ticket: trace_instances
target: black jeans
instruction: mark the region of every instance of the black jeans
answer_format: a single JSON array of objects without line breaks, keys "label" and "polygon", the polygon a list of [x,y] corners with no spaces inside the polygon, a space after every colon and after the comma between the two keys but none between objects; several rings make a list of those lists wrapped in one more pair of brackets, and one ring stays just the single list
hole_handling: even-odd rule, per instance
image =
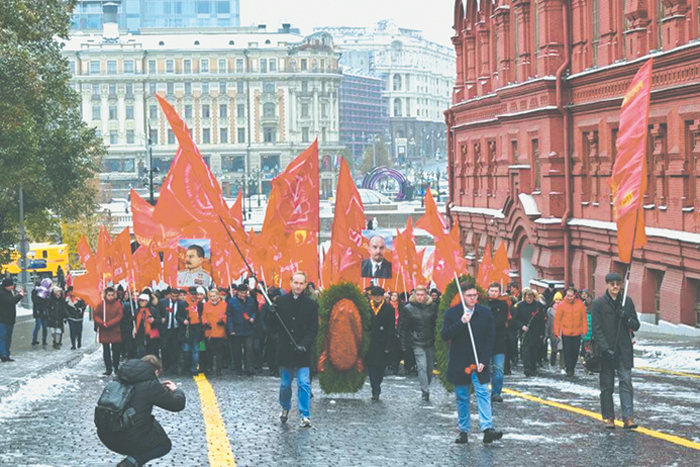
[{"label": "black jeans", "polygon": [[243,358],[242,347],[245,347],[245,369],[250,372],[254,370],[253,353],[253,336],[240,336],[234,335],[229,337],[232,348],[232,356],[234,368],[234,371],[241,372],[243,364]]},{"label": "black jeans", "polygon": [[563,344],[563,354],[566,368],[567,372],[573,372],[575,369],[579,354],[580,348],[580,336],[562,336]]},{"label": "black jeans", "polygon": [[110,372],[118,370],[120,359],[121,349],[121,345],[118,343],[109,344],[107,343],[103,343],[103,357],[107,373]]},{"label": "black jeans", "polygon": [[83,326],[83,321],[78,321],[68,320],[69,327],[70,331],[70,335],[71,343],[72,347],[77,347],[75,346],[81,347],[82,336]]},{"label": "black jeans", "polygon": [[374,365],[372,366],[368,366],[368,373],[371,385],[372,391],[372,396],[379,396],[381,392],[381,384],[383,380],[384,375],[385,367],[384,365]]},{"label": "black jeans", "polygon": [[140,454],[130,456],[141,466],[142,466],[154,459],[162,457],[166,455],[172,449],[172,443],[168,438],[168,443],[163,445],[158,446],[150,450]]},{"label": "black jeans", "polygon": [[180,355],[180,343],[177,329],[172,329],[165,331],[164,336],[161,337],[161,351],[164,371],[177,371]]}]

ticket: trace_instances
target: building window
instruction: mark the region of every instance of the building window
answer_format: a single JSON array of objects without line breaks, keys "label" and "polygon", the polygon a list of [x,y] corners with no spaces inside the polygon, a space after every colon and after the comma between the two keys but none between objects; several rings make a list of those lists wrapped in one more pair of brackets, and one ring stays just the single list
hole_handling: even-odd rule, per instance
[{"label": "building window", "polygon": [[92,120],[101,120],[101,106],[99,105],[93,105],[92,108]]},{"label": "building window", "polygon": [[237,118],[241,119],[245,118],[245,105],[243,104],[237,104]]},{"label": "building window", "polygon": [[132,105],[127,105],[126,108],[126,120],[133,120],[134,118],[134,106]]},{"label": "building window", "polygon": [[304,118],[308,118],[309,116],[309,105],[307,104],[302,104],[301,107],[301,117]]},{"label": "building window", "polygon": [[100,61],[97,61],[93,60],[91,61],[90,62],[90,75],[99,75],[100,73]]},{"label": "building window", "polygon": [[597,256],[592,255],[588,255],[588,282],[587,286],[590,296],[595,299],[596,295],[596,282],[595,277],[596,279],[597,260]]},{"label": "building window", "polygon": [[296,72],[296,61],[294,60],[290,60],[289,63],[289,71],[292,72]]},{"label": "building window", "polygon": [[531,141],[532,159],[533,187],[533,191],[541,191],[541,170],[540,155],[539,148],[538,139],[534,139]]},{"label": "building window", "polygon": [[174,145],[175,143],[175,137],[174,133],[172,129],[168,129],[167,132],[167,144],[170,145]]},{"label": "building window", "polygon": [[133,88],[133,84],[126,84],[125,87],[125,94],[126,98],[132,98],[134,97]]},{"label": "building window", "polygon": [[219,107],[219,118],[222,119],[227,119],[228,117],[228,106],[225,104],[220,104]]},{"label": "building window", "polygon": [[401,91],[402,89],[402,78],[400,74],[395,74],[393,77],[393,90],[396,91]]},{"label": "building window", "polygon": [[308,84],[308,80],[302,80],[301,85],[301,91],[304,92],[308,92],[309,87]]},{"label": "building window", "polygon": [[211,130],[208,128],[203,128],[202,131],[202,144],[210,144],[211,142]]},{"label": "building window", "polygon": [[328,104],[324,103],[322,103],[321,106],[321,114],[322,118],[328,118]]},{"label": "building window", "polygon": [[244,60],[242,59],[236,59],[236,72],[244,72]]},{"label": "building window", "polygon": [[148,72],[151,74],[155,74],[156,72],[156,60],[149,60],[148,63]]},{"label": "building window", "polygon": [[307,59],[301,59],[301,71],[307,71],[308,69],[307,63]]},{"label": "building window", "polygon": [[268,64],[270,73],[271,72],[276,72],[277,64],[277,60],[275,59],[269,59]]},{"label": "building window", "polygon": [[149,91],[152,95],[156,93],[157,91],[157,83],[153,82],[150,82],[149,85]]},{"label": "building window", "polygon": [[115,105],[111,105],[108,107],[109,119],[110,120],[117,120],[117,106]]},{"label": "building window", "polygon": [[135,135],[134,130],[126,130],[126,143],[129,144],[134,144],[135,142]]},{"label": "building window", "polygon": [[109,137],[109,144],[115,145],[118,144],[118,133],[114,132],[110,132]]},{"label": "building window", "polygon": [[127,74],[133,74],[134,72],[134,61],[132,60],[125,60],[123,63],[124,69],[124,73]]},{"label": "building window", "polygon": [[394,101],[394,112],[393,116],[396,117],[401,117],[402,115],[402,102],[400,98],[396,98]]},{"label": "building window", "polygon": [[196,14],[200,15],[198,14],[206,15],[210,14],[210,2],[206,0],[204,1],[197,1],[195,5],[196,7]]},{"label": "building window", "polygon": [[654,310],[656,317],[656,323],[659,322],[661,306],[661,291],[664,275],[664,271],[652,270],[653,277],[654,283]]},{"label": "building window", "polygon": [[265,117],[270,118],[275,117],[275,104],[271,103],[265,103],[263,106],[263,117]]},{"label": "building window", "polygon": [[276,141],[276,128],[274,127],[264,127],[263,130],[263,139],[265,143],[275,143]]},{"label": "building window", "polygon": [[149,144],[153,145],[157,145],[159,144],[158,135],[158,129],[153,128],[149,128]]},{"label": "building window", "polygon": [[228,129],[226,128],[220,128],[219,138],[219,142],[220,144],[224,144],[228,143]]},{"label": "building window", "polygon": [[109,99],[116,99],[117,97],[116,84],[114,83],[112,83],[108,85],[108,95]]},{"label": "building window", "polygon": [[275,91],[275,83],[273,82],[263,82],[263,92],[266,93],[274,93]]},{"label": "building window", "polygon": [[193,105],[191,104],[185,104],[184,107],[184,116],[186,119],[190,119],[193,118]]},{"label": "building window", "polygon": [[239,94],[243,94],[245,91],[244,86],[244,82],[242,81],[237,81],[236,84],[237,93]]},{"label": "building window", "polygon": [[184,73],[188,74],[192,73],[192,63],[190,59],[186,59],[185,61],[184,59]]},{"label": "building window", "polygon": [[166,85],[166,90],[167,94],[171,96],[174,95],[174,83],[170,82],[169,81]]},{"label": "building window", "polygon": [[208,104],[202,104],[201,108],[201,112],[202,118],[209,118],[211,117],[210,112],[210,105]]},{"label": "building window", "polygon": [[244,127],[239,127],[237,130],[237,142],[240,143],[245,143],[245,136],[246,132]]},{"label": "building window", "polygon": [[209,73],[209,59],[202,59],[200,63],[200,72],[203,73]]},{"label": "building window", "polygon": [[99,97],[99,96],[101,93],[101,89],[99,84],[93,84],[92,87],[92,95],[95,96]]},{"label": "building window", "polygon": [[116,60],[108,60],[107,63],[107,74],[110,75],[116,75],[117,73],[117,64]]},{"label": "building window", "polygon": [[219,92],[222,96],[227,94],[227,83],[225,82],[220,82],[219,85]]},{"label": "building window", "polygon": [[210,90],[209,83],[202,83],[201,88],[202,86],[202,95],[204,95],[205,96],[210,94]]},{"label": "building window", "polygon": [[174,73],[174,61],[175,60],[170,59],[166,60],[166,73]]},{"label": "building window", "polygon": [[184,85],[184,93],[187,95],[191,95],[192,93],[192,84],[189,82],[185,82]]},{"label": "building window", "polygon": [[227,60],[225,59],[219,59],[218,62],[218,69],[219,73],[223,73],[222,74],[227,72]]},{"label": "building window", "polygon": [[306,143],[309,142],[309,128],[307,127],[302,127],[302,142]]},{"label": "building window", "polygon": [[158,116],[158,110],[157,105],[150,105],[149,108],[149,119],[153,120],[157,120]]}]

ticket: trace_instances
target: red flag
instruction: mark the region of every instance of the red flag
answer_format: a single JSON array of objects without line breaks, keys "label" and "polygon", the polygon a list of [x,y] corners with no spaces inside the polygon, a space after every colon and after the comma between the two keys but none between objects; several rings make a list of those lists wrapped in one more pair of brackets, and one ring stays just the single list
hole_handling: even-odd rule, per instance
[{"label": "red flag", "polygon": [[152,281],[160,282],[162,272],[160,259],[158,255],[154,253],[151,248],[142,245],[133,253],[133,262],[135,273],[136,286],[137,290],[141,290],[146,287],[151,285]]},{"label": "red flag", "polygon": [[349,168],[345,159],[341,158],[338,180],[334,218],[331,235],[331,244],[326,256],[328,260],[327,276],[323,280],[326,288],[343,280],[361,285],[361,264],[364,251],[362,233],[365,223],[364,209],[360,195],[355,185]]},{"label": "red flag", "polygon": [[110,250],[110,258],[113,270],[113,281],[116,283],[124,279],[131,283],[133,278],[132,273],[132,257],[130,235],[129,229],[127,226],[121,233],[116,236]]},{"label": "red flag", "polygon": [[652,67],[653,59],[650,58],[636,74],[625,95],[621,110],[619,131],[616,143],[617,155],[609,183],[613,194],[613,217],[617,223],[618,255],[622,262],[630,263],[633,249],[642,247],[647,243],[642,202],[647,186],[646,148],[652,76]]},{"label": "red flag", "polygon": [[489,282],[498,282],[502,287],[510,282],[510,267],[505,242],[502,241],[493,257],[492,267]]},{"label": "red flag", "polygon": [[440,213],[430,190],[425,191],[424,203],[425,207],[425,213],[416,223],[416,227],[424,230],[436,237],[447,230],[447,225],[444,218]]},{"label": "red flag", "polygon": [[100,282],[100,291],[106,287],[108,283],[112,282],[112,276],[113,272],[110,257],[110,252],[112,240],[111,236],[104,226],[101,226],[98,238],[98,248],[96,254],[96,263],[98,275]]},{"label": "red flag", "polygon": [[488,288],[490,276],[491,276],[492,262],[491,248],[489,244],[486,245],[482,259],[479,269],[477,279],[477,284],[484,289]]},{"label": "red flag", "polygon": [[232,223],[232,227],[235,229],[243,229],[242,203],[242,191],[239,189],[236,200],[230,209],[230,219]]},{"label": "red flag", "polygon": [[96,309],[102,300],[101,291],[101,279],[98,273],[94,271],[87,271],[89,273],[73,277],[73,295],[84,300],[91,308]]},{"label": "red flag", "polygon": [[97,271],[96,260],[90,247],[86,237],[84,235],[79,241],[77,245],[77,250],[80,260],[82,264],[88,272],[96,273]]}]

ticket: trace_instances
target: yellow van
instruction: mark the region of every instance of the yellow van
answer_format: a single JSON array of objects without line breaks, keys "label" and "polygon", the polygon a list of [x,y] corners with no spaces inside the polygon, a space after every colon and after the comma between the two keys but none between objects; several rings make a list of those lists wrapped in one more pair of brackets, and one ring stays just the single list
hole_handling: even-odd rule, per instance
[{"label": "yellow van", "polygon": [[[59,265],[66,273],[69,262],[67,244],[61,244],[57,245],[46,243],[31,243],[27,255],[27,271],[31,274],[37,274],[41,276],[49,276],[56,277]],[[13,275],[19,274],[21,272],[19,251],[12,251],[12,262],[2,266],[2,269]]]}]

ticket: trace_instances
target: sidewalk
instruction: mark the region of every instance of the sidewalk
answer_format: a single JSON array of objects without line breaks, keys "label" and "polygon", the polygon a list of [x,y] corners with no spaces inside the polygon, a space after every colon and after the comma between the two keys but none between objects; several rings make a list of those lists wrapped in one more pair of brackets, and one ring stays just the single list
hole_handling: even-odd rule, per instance
[{"label": "sidewalk", "polygon": [[[18,308],[17,321],[14,328],[11,355],[15,362],[0,363],[0,402],[9,395],[18,390],[21,385],[28,380],[61,368],[74,366],[87,354],[94,352],[97,348],[96,335],[93,329],[93,322],[88,320],[86,315],[83,327],[82,349],[71,350],[70,335],[66,324],[62,350],[52,349],[52,336],[48,335],[47,340],[48,346],[44,350],[40,344],[36,349],[32,349],[31,343],[34,321],[30,312],[28,316],[21,313],[21,309]],[[41,329],[38,336],[41,343]]]}]

